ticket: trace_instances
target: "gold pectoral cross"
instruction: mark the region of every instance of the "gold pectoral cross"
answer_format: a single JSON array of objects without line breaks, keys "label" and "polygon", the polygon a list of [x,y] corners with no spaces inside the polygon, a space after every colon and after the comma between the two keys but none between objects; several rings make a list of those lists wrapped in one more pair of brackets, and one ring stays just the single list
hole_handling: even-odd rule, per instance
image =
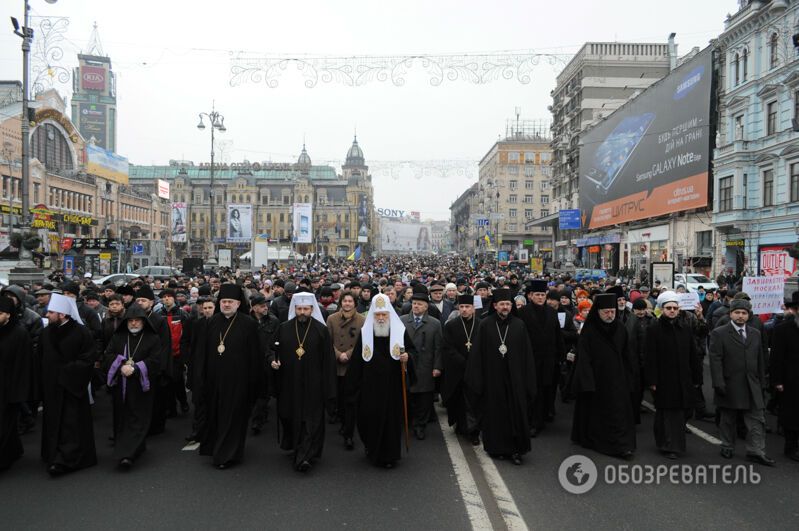
[{"label": "gold pectoral cross", "polygon": [[305,353],[305,349],[301,346],[295,350],[297,357],[301,359],[302,357]]}]

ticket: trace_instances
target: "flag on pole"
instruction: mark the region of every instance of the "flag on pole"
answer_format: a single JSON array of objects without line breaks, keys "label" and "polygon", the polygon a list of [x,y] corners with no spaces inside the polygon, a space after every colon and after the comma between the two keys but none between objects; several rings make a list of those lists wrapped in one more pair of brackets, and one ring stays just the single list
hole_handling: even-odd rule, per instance
[{"label": "flag on pole", "polygon": [[355,250],[347,259],[350,260],[354,261],[356,260],[360,260],[361,256],[361,245],[357,246]]}]

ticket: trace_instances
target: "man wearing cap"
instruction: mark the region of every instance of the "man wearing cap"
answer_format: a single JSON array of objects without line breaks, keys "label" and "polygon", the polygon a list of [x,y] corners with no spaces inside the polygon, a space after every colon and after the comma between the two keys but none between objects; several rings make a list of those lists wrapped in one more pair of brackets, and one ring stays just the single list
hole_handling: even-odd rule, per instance
[{"label": "man wearing cap", "polygon": [[556,310],[545,304],[548,289],[547,282],[543,280],[531,280],[525,290],[528,303],[521,312],[520,316],[526,327],[533,350],[537,380],[536,385],[537,392],[535,401],[529,413],[530,417],[530,437],[536,437],[545,428],[545,422],[550,421],[554,418],[554,406],[560,363],[565,360],[565,346]]},{"label": "man wearing cap", "polygon": [[715,403],[720,413],[719,429],[721,441],[721,456],[729,460],[733,457],[737,430],[737,416],[741,411],[748,432],[746,438],[746,456],[748,460],[768,466],[774,466],[775,462],[765,454],[765,424],[763,390],[766,385],[766,372],[764,350],[761,343],[761,335],[757,328],[747,325],[751,312],[751,304],[746,299],[734,299],[730,302],[729,313],[731,320],[728,324],[715,328],[710,335],[709,359],[713,386],[715,391]]},{"label": "man wearing cap", "polygon": [[783,428],[785,437],[784,452],[788,458],[799,462],[799,356],[797,346],[799,342],[799,291],[793,291],[791,298],[784,300],[785,310],[785,317],[782,322],[775,327],[772,333],[772,345],[769,376],[771,384],[779,396],[778,414],[780,424]]},{"label": "man wearing cap", "polygon": [[626,324],[631,312],[627,305],[627,301],[625,293],[621,285],[616,285],[608,289],[604,292],[616,294],[617,300],[617,307],[616,318],[621,320],[622,324]]},{"label": "man wearing cap", "polygon": [[[675,459],[686,452],[685,422],[693,409],[696,401],[696,389],[702,384],[702,363],[689,321],[680,318],[679,294],[671,290],[660,295],[659,302],[663,313],[646,331],[645,367],[643,381],[653,394],[656,411],[654,423],[654,435],[657,448],[669,459]],[[639,401],[634,407],[641,406]]]},{"label": "man wearing cap", "polygon": [[29,403],[33,373],[33,352],[31,338],[25,329],[17,320],[18,315],[13,301],[8,297],[0,297],[0,368],[0,438],[0,471],[8,469],[14,461],[23,455],[23,448],[19,433],[19,421],[20,405]]},{"label": "man wearing cap", "polygon": [[61,294],[52,294],[48,309],[48,325],[42,333],[39,349],[42,366],[41,376],[43,407],[42,440],[41,455],[50,476],[58,476],[68,472],[95,465],[97,461],[94,440],[92,414],[88,391],[97,353],[92,334],[83,324],[74,300]]},{"label": "man wearing cap", "polygon": [[528,409],[535,400],[536,390],[535,362],[528,334],[522,320],[511,315],[513,294],[507,289],[494,290],[493,313],[481,318],[478,325],[476,345],[468,358],[464,382],[470,394],[474,398],[475,412],[479,417],[485,451],[495,458],[510,458],[514,464],[521,465],[523,455],[531,450]]},{"label": "man wearing cap", "polygon": [[189,356],[191,328],[190,329],[191,320],[190,316],[176,304],[176,294],[173,288],[162,289],[160,295],[161,303],[160,314],[168,325],[171,340],[170,347],[172,366],[169,376],[170,383],[165,392],[165,404],[168,417],[174,417],[177,413],[177,407],[176,402],[180,404],[181,410],[184,414],[189,411],[189,407],[185,384],[185,363]]},{"label": "man wearing cap", "polygon": [[289,308],[292,296],[297,292],[297,285],[293,282],[290,281],[285,283],[283,294],[274,298],[268,310],[279,319],[281,323],[286,322],[288,319]]},{"label": "man wearing cap", "polygon": [[422,285],[418,285],[412,297],[410,313],[401,317],[401,321],[405,324],[406,329],[414,344],[416,352],[411,354],[415,368],[416,384],[410,387],[409,405],[412,411],[414,435],[419,440],[425,439],[427,423],[433,419],[433,399],[436,379],[440,377],[443,366],[441,358],[442,331],[439,319],[428,314],[429,302],[426,288]]},{"label": "man wearing cap", "polygon": [[251,428],[254,435],[259,435],[268,419],[269,405],[269,381],[272,374],[269,366],[275,335],[280,324],[279,319],[268,311],[266,298],[262,294],[258,293],[251,297],[250,301],[251,307],[251,316],[257,321],[260,346],[263,358],[263,377],[256,394],[256,400],[251,421]]},{"label": "man wearing cap", "polygon": [[38,290],[34,293],[36,300],[37,304],[32,308],[36,313],[42,317],[46,317],[47,309],[52,291],[52,286],[47,287],[43,287]]},{"label": "man wearing cap", "polygon": [[113,399],[113,418],[114,456],[121,468],[128,469],[132,467],[135,461],[146,449],[145,443],[153,411],[154,390],[151,389],[149,375],[158,374],[161,361],[161,347],[158,336],[140,306],[136,305],[126,311],[121,324],[114,333],[105,351],[103,367],[106,377],[106,383],[111,391]]},{"label": "man wearing cap", "polygon": [[131,306],[134,302],[135,297],[135,293],[131,285],[124,285],[116,288],[116,294],[122,296],[123,304],[126,309]]},{"label": "man wearing cap", "polygon": [[368,311],[371,303],[372,293],[372,285],[367,282],[362,284],[361,285],[361,289],[358,297],[356,311],[361,314],[366,314]]},{"label": "man wearing cap", "polygon": [[226,283],[221,285],[218,294],[219,311],[209,319],[196,346],[193,372],[195,376],[192,392],[200,395],[206,411],[200,449],[200,455],[212,456],[213,465],[220,469],[225,469],[242,460],[251,410],[262,378],[263,354],[258,335],[257,323],[249,315],[249,303],[245,300],[241,287],[235,284]]},{"label": "man wearing cap", "polygon": [[638,387],[638,372],[628,348],[628,335],[622,323],[616,319],[617,299],[615,294],[603,293],[595,296],[593,305],[579,336],[573,384],[577,399],[574,412],[571,438],[573,442],[602,453],[630,460],[636,447],[633,402],[634,392]]},{"label": "man wearing cap", "polygon": [[443,380],[441,388],[442,403],[447,408],[449,426],[455,426],[456,433],[461,434],[469,438],[473,445],[479,444],[479,431],[466,394],[463,381],[469,357],[473,349],[477,344],[477,332],[479,320],[475,315],[474,302],[474,295],[460,295],[457,299],[458,304],[457,308],[458,316],[450,320],[444,325],[442,341]]},{"label": "man wearing cap", "polygon": [[[445,305],[444,300],[444,288],[439,282],[433,282],[429,289],[430,301],[428,311],[432,316],[438,318],[442,325],[447,320],[444,316]],[[453,308],[449,308],[447,314],[452,311]],[[438,312],[438,316],[433,315]]]},{"label": "man wearing cap", "polygon": [[324,444],[325,420],[326,407],[332,410],[336,394],[336,369],[329,333],[314,293],[298,292],[292,298],[288,320],[279,327],[275,339],[271,366],[276,372],[277,410],[282,429],[281,449],[292,451],[294,468],[300,472],[307,472],[312,467],[313,461],[321,456]]},{"label": "man wearing cap", "polygon": [[100,296],[94,291],[86,291],[84,294],[84,301],[86,305],[91,309],[95,311],[102,322],[108,309],[103,305],[101,303]]},{"label": "man wearing cap", "polygon": [[412,354],[416,350],[405,326],[385,295],[379,293],[373,299],[349,361],[345,383],[345,392],[348,400],[357,411],[357,424],[359,435],[365,447],[367,457],[374,465],[392,468],[401,457],[401,448],[403,420],[403,373],[405,377],[406,387],[413,384],[415,377]]}]

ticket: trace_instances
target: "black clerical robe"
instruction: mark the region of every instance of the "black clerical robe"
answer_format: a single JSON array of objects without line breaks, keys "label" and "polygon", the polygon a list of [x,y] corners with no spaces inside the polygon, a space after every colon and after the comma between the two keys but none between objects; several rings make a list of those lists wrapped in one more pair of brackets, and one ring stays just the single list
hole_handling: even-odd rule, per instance
[{"label": "black clerical robe", "polygon": [[470,412],[469,402],[465,393],[465,388],[463,381],[469,356],[477,347],[477,335],[479,320],[474,318],[468,320],[457,317],[448,321],[443,328],[442,356],[443,366],[443,380],[441,390],[442,401],[447,410],[449,426],[456,425],[456,432],[466,434],[473,432],[477,428],[474,417]]},{"label": "black clerical robe", "polygon": [[33,355],[31,338],[25,328],[17,322],[10,322],[0,328],[0,470],[6,469],[17,459],[23,455],[23,448],[18,431],[19,404],[28,400],[30,386]]},{"label": "black clerical robe", "polygon": [[[358,434],[364,445],[368,459],[376,465],[392,464],[401,458],[404,423],[402,378],[402,367],[401,362],[392,358],[390,352],[390,337],[375,337],[372,358],[367,362],[362,359],[362,341],[359,333],[359,338],[353,351],[347,372],[345,387],[348,398],[356,406]],[[412,385],[415,374],[411,354],[415,352],[414,345],[406,330],[404,334],[404,346],[410,357],[405,370],[407,390]]]},{"label": "black clerical robe", "polygon": [[96,465],[97,461],[94,438],[91,406],[89,401],[88,388],[93,372],[97,346],[89,329],[70,319],[61,326],[51,324],[44,329],[39,344],[42,363],[42,380],[43,416],[41,457],[49,465],[60,465],[69,471]]},{"label": "black clerical robe", "polygon": [[604,323],[598,319],[594,322],[587,322],[580,333],[573,383],[577,399],[575,406],[571,438],[576,443],[608,455],[621,455],[636,448],[635,432],[635,419],[631,397],[636,387],[633,357],[628,348],[628,335],[622,323],[617,320],[610,324]]},{"label": "black clerical robe", "polygon": [[[278,381],[277,409],[282,427],[281,449],[294,451],[294,466],[321,456],[324,444],[325,424],[325,408],[331,406],[336,396],[336,364],[327,327],[311,317],[303,324],[296,317],[279,325],[275,340],[274,351],[281,365],[276,374]],[[302,355],[296,353],[302,344]]]},{"label": "black clerical robe", "polygon": [[[263,373],[262,368],[263,359],[255,320],[242,312],[238,312],[228,319],[223,313],[214,314],[208,321],[205,332],[199,342],[195,369],[195,379],[193,392],[202,394],[207,417],[199,454],[213,456],[213,465],[225,465],[242,461],[249,417]],[[219,353],[219,344],[224,337],[224,351]]]},{"label": "black clerical robe", "polygon": [[[482,318],[479,324],[477,347],[469,357],[466,370],[465,383],[476,400],[476,410],[479,417],[485,451],[492,455],[503,455],[523,454],[530,451],[530,441],[528,411],[535,399],[537,389],[536,384],[535,362],[524,322],[512,315],[503,320],[495,313]],[[502,337],[507,350],[504,356],[499,351]]]}]

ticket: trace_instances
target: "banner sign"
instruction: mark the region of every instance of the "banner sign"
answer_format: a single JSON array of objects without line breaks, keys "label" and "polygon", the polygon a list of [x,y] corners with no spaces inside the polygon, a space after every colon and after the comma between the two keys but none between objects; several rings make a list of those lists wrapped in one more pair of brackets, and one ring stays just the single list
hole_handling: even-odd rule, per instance
[{"label": "banner sign", "polygon": [[312,203],[293,203],[293,226],[292,241],[295,243],[311,243],[313,239]]},{"label": "banner sign", "polygon": [[559,229],[563,230],[568,229],[581,229],[580,209],[567,209],[559,211]]},{"label": "banner sign", "polygon": [[171,224],[171,238],[172,242],[177,242],[182,243],[186,242],[187,232],[186,226],[187,214],[187,204],[182,202],[176,202],[171,205],[172,209]]},{"label": "banner sign", "polygon": [[792,257],[788,254],[788,249],[792,248],[792,244],[787,244],[783,245],[768,245],[759,247],[759,269],[763,276],[779,276],[785,278],[790,277],[797,269],[797,260]]},{"label": "banner sign", "polygon": [[229,204],[227,215],[228,224],[227,239],[228,242],[250,242],[252,239],[252,205],[248,204]]},{"label": "banner sign", "polygon": [[752,306],[752,310],[755,315],[771,313],[783,313],[782,307],[784,294],[785,277],[774,275],[776,276],[754,277],[743,277],[742,291],[750,296]]}]

